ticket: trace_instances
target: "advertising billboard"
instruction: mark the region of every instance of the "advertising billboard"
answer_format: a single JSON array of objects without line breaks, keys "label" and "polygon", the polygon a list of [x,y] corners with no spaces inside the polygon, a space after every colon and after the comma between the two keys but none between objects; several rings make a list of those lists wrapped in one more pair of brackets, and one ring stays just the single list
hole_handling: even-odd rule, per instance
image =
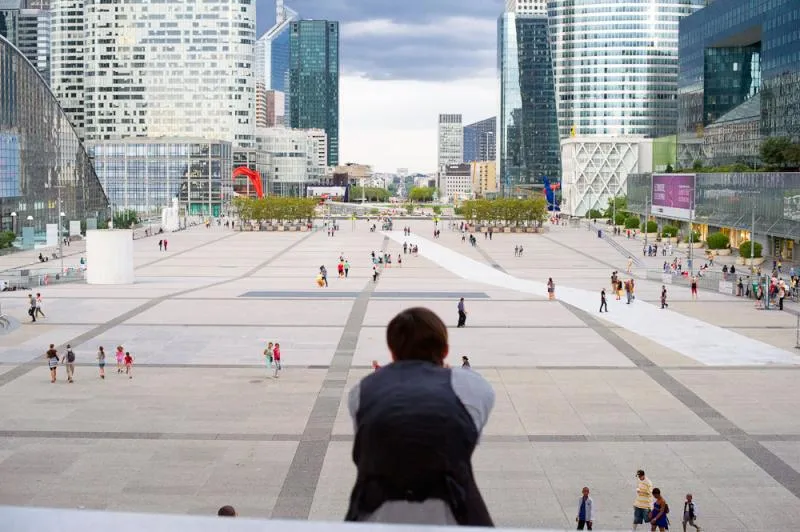
[{"label": "advertising billboard", "polygon": [[653,174],[652,181],[652,202],[651,215],[660,216],[676,219],[689,220],[693,217],[693,210],[695,206],[695,174]]}]

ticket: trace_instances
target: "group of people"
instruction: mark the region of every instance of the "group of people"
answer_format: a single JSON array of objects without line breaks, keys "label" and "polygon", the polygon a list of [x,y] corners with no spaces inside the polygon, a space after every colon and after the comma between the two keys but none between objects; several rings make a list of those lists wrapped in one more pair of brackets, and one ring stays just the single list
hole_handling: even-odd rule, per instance
[{"label": "group of people", "polygon": [[514,253],[515,257],[522,257],[524,251],[523,246],[519,245],[516,245],[514,249]]},{"label": "group of people", "polygon": [[[55,383],[57,379],[57,370],[59,363],[65,366],[67,379],[67,383],[73,383],[75,371],[76,355],[70,344],[66,344],[66,351],[63,356],[60,356],[54,344],[50,344],[48,349],[45,354],[50,374],[51,383]],[[134,360],[133,357],[129,351],[125,351],[124,347],[120,345],[116,349],[115,355],[118,374],[124,374],[131,379],[133,378],[133,372],[132,368]],[[96,357],[100,378],[105,380],[106,353],[103,346],[99,346]]]},{"label": "group of people", "polygon": [[36,293],[35,297],[33,293],[28,294],[29,302],[28,314],[31,318],[31,322],[36,322],[38,317],[47,318],[42,310],[42,298],[41,293]]},{"label": "group of people", "polygon": [[281,356],[280,343],[274,343],[270,341],[267,345],[263,352],[268,373],[271,371],[273,378],[278,378],[280,372],[282,368],[281,363]]},{"label": "group of people", "polygon": [[409,254],[409,253],[415,256],[418,255],[419,249],[418,250],[418,245],[414,244],[410,245],[406,242],[404,242],[403,245],[403,254]]},{"label": "group of people", "polygon": [[164,251],[164,252],[168,251],[168,240],[166,239],[160,239],[158,243],[159,249],[160,251]]}]

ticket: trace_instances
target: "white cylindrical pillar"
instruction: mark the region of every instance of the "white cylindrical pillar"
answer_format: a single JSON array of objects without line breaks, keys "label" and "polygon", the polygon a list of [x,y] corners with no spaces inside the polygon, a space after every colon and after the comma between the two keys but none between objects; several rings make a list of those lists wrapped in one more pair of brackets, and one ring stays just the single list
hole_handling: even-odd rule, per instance
[{"label": "white cylindrical pillar", "polygon": [[87,283],[92,284],[110,285],[119,284],[134,284],[133,241],[133,235],[131,230],[125,229],[118,230],[88,230],[86,235]]}]

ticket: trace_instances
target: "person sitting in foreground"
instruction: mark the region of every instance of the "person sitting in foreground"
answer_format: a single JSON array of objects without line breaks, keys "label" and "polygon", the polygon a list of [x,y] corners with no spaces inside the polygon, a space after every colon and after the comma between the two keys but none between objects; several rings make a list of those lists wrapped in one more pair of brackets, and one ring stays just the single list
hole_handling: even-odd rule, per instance
[{"label": "person sitting in foreground", "polygon": [[447,328],[437,315],[425,308],[412,308],[399,313],[387,326],[387,341],[393,362],[370,374],[350,391],[348,405],[355,429],[353,459],[357,469],[357,479],[352,491],[346,521],[440,525],[493,526],[492,520],[474,479],[471,457],[494,404],[494,393],[491,385],[476,372],[460,368],[444,367],[449,348]]}]

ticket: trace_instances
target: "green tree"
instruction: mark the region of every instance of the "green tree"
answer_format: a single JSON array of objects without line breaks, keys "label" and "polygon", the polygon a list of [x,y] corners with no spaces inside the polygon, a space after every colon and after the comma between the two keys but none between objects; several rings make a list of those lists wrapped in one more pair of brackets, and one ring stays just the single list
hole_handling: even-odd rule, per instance
[{"label": "green tree", "polygon": [[800,143],[795,143],[788,147],[784,151],[784,156],[788,167],[796,168],[800,167]]},{"label": "green tree", "polygon": [[708,235],[707,240],[707,244],[709,249],[716,250],[721,250],[729,248],[729,237],[721,232],[716,232]]},{"label": "green tree", "polygon": [[[747,259],[751,258],[751,248],[750,250],[751,242],[749,241],[744,241],[739,247],[740,257]],[[760,243],[756,242],[754,248],[754,258],[761,258],[762,256],[763,247]]]},{"label": "green tree", "polygon": [[9,231],[0,232],[0,249],[3,249],[11,247],[13,243],[16,238],[16,233]]},{"label": "green tree", "polygon": [[647,233],[655,233],[658,231],[658,227],[656,222],[651,220],[644,223],[640,226],[641,230]]},{"label": "green tree", "polygon": [[608,206],[603,213],[602,217],[611,219],[614,215],[614,211],[618,214],[622,212],[627,212],[628,207],[627,202],[627,196],[616,196],[616,197],[608,199]]},{"label": "green tree", "polygon": [[679,231],[678,227],[670,225],[665,225],[662,229],[662,234],[664,237],[668,237],[673,238],[677,236],[679,232]]},{"label": "green tree", "polygon": [[408,194],[408,198],[410,201],[423,202],[431,202],[433,199],[436,192],[436,188],[426,187],[415,187],[410,190]]},{"label": "green tree", "polygon": [[438,205],[434,205],[432,208],[434,214],[439,215],[441,215],[442,211],[442,207]]},{"label": "green tree", "polygon": [[114,228],[123,229],[129,229],[139,222],[138,213],[132,209],[125,210],[114,213],[113,220],[113,224]]},{"label": "green tree", "polygon": [[762,142],[760,150],[761,159],[765,164],[776,167],[783,168],[786,164],[786,151],[792,147],[791,139],[784,137],[769,137]]},{"label": "green tree", "polygon": [[629,216],[625,221],[625,228],[628,229],[635,229],[639,228],[640,224],[640,219],[636,216]]}]

